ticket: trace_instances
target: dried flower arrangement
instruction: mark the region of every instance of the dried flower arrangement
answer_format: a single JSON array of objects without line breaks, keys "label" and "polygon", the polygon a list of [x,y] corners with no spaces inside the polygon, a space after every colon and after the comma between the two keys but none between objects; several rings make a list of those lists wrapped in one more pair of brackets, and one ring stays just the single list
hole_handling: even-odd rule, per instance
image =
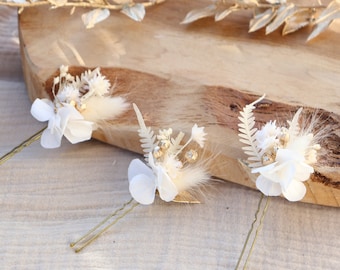
[{"label": "dried flower arrangement", "polygon": [[[207,0],[213,3],[205,7],[192,10],[189,12],[181,23],[186,24],[193,22],[202,18],[213,16],[216,22],[222,20],[232,13],[236,13],[240,11],[249,10],[253,11],[253,16],[249,24],[249,32],[254,32],[265,27],[266,34],[270,34],[276,30],[282,25],[284,25],[282,32],[283,35],[287,35],[307,26],[315,26],[312,32],[308,37],[307,41],[311,40],[327,29],[334,20],[340,18],[340,0],[331,0],[328,5],[323,4],[321,0],[317,0],[317,4],[299,5],[298,1],[288,0]],[[26,8],[45,5],[49,5],[53,8],[66,7],[71,7],[71,15],[77,7],[83,7],[93,9],[90,11],[82,14],[82,20],[87,28],[92,28],[95,24],[104,20],[110,16],[110,10],[119,11],[132,19],[136,21],[142,21],[145,15],[145,8],[151,6],[165,2],[165,0],[147,0],[143,1],[133,0],[113,0],[109,1],[105,0],[41,0],[31,1],[21,0],[0,0],[0,5],[19,7],[19,14]]]},{"label": "dried flower arrangement", "polygon": [[206,168],[207,160],[199,160],[200,155],[197,148],[203,149],[207,134],[204,131],[204,127],[199,127],[195,123],[191,130],[191,135],[186,142],[182,144],[185,134],[181,131],[174,139],[172,136],[173,132],[172,128],[159,130],[157,136],[152,129],[146,126],[142,114],[136,104],[132,104],[139,124],[138,132],[146,163],[138,159],[133,159],[128,168],[128,172],[129,190],[132,198],[118,209],[104,219],[96,226],[90,230],[83,236],[69,245],[75,252],[79,252],[91,243],[130,212],[138,205],[149,205],[153,203],[157,193],[162,200],[168,202],[191,203],[199,203],[190,192],[200,186],[208,183],[210,176]]},{"label": "dried flower arrangement", "polygon": [[41,139],[41,145],[45,148],[55,148],[60,147],[63,135],[73,144],[91,139],[92,131],[96,129],[101,121],[115,118],[127,110],[129,104],[121,97],[111,97],[110,92],[111,87],[110,83],[105,77],[101,75],[99,67],[92,71],[90,70],[83,72],[80,77],[75,77],[70,74],[67,66],[61,66],[59,76],[54,77],[52,92],[54,99],[53,101],[45,98],[41,99],[37,98],[33,103],[31,109],[31,113],[33,117],[42,122],[48,121],[48,127],[42,132]]},{"label": "dried flower arrangement", "polygon": [[263,100],[265,96],[262,97],[250,104],[245,106],[240,113],[239,133],[240,141],[247,145],[242,148],[248,157],[249,166],[252,173],[259,173],[256,182],[256,187],[264,194],[268,196],[277,196],[282,195],[290,201],[299,201],[305,196],[306,188],[302,182],[308,180],[310,176],[314,171],[311,165],[317,161],[316,156],[320,146],[317,142],[317,137],[311,131],[311,127],[300,128],[299,118],[303,108],[298,109],[291,121],[287,121],[289,127],[278,127],[275,121],[268,121],[259,131],[255,126],[255,119],[253,112],[256,104]]}]

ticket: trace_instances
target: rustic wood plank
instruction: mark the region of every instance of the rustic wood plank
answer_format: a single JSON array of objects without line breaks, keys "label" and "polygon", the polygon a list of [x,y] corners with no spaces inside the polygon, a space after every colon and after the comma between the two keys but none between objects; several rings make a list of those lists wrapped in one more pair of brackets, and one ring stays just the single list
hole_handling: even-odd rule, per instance
[{"label": "rustic wood plank", "polygon": [[[256,111],[257,118],[264,122],[270,119],[285,119],[300,106],[304,106],[306,117],[318,110],[324,126],[332,130],[329,137],[322,141],[323,149],[315,173],[308,182],[308,191],[303,201],[320,204],[340,206],[339,137],[340,102],[339,93],[340,78],[337,74],[340,66],[340,49],[336,47],[340,37],[337,28],[340,23],[335,23],[327,32],[309,44],[305,43],[307,30],[283,38],[278,31],[266,37],[263,32],[247,34],[249,14],[234,16],[217,24],[208,18],[188,26],[178,25],[188,11],[200,3],[204,5],[205,1],[192,1],[185,4],[181,1],[173,1],[151,9],[143,23],[136,23],[120,14],[114,14],[106,21],[89,30],[85,30],[79,17],[84,10],[80,9],[71,17],[67,8],[50,11],[43,7],[26,10],[19,18],[22,58],[26,83],[31,99],[48,96],[51,78],[61,64],[74,66],[73,71],[79,73],[84,69],[76,66],[101,67],[104,74],[117,83],[117,94],[125,94],[129,101],[137,104],[145,116],[147,124],[156,128],[171,127],[188,131],[193,123],[206,126],[209,134],[208,151],[218,156],[211,169],[214,176],[254,188],[254,177],[242,162],[244,157],[237,135],[237,117],[240,109],[265,92],[268,98]],[[137,152],[141,152],[136,131],[138,126],[134,114],[131,110],[117,121],[105,124],[100,131],[95,133],[94,138]]]}]

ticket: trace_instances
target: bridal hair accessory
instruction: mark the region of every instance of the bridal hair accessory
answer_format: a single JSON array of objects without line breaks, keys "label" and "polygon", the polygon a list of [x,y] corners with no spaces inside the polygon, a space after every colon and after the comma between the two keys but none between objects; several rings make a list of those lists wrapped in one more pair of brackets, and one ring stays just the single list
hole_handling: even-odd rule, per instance
[{"label": "bridal hair accessory", "polygon": [[141,145],[144,151],[145,163],[138,159],[132,160],[129,166],[128,171],[129,188],[132,198],[113,213],[107,217],[83,236],[70,244],[71,248],[78,252],[82,250],[129,213],[138,205],[149,205],[153,203],[157,192],[161,199],[167,202],[194,203],[199,203],[192,194],[192,190],[208,182],[210,178],[209,174],[205,168],[206,160],[200,160],[205,140],[206,133],[204,131],[204,127],[198,127],[197,124],[193,125],[189,139],[182,144],[185,134],[180,131],[176,137],[172,137],[173,133],[172,128],[159,130],[157,135],[152,131],[150,127],[146,127],[144,120],[141,113],[136,104],[133,105],[140,127],[138,131],[141,141]]},{"label": "bridal hair accessory", "polygon": [[91,138],[93,130],[97,129],[101,121],[115,118],[125,111],[126,111],[129,105],[122,97],[111,97],[111,84],[105,77],[101,75],[99,67],[93,70],[87,70],[79,76],[74,77],[68,71],[68,66],[61,66],[59,70],[60,74],[54,78],[52,90],[53,101],[45,98],[41,99],[37,98],[33,103],[31,109],[31,113],[33,117],[42,122],[48,121],[48,127],[42,132],[41,139],[41,145],[45,148],[56,148],[60,147],[62,137],[64,136],[73,144],[88,140]]},{"label": "bridal hair accessory", "polygon": [[172,137],[173,133],[172,128],[159,130],[158,135],[154,134],[150,127],[146,127],[143,117],[136,104],[133,104],[140,128],[138,132],[141,139],[141,145],[143,149],[146,163],[138,159],[132,160],[128,169],[129,189],[132,196],[137,202],[147,205],[153,203],[155,196],[155,192],[157,191],[161,199],[167,202],[175,200],[178,195],[180,197],[181,193],[189,191],[196,187],[206,183],[210,178],[202,163],[198,162],[199,154],[198,147],[203,149],[206,134],[203,127],[198,127],[196,123],[192,128],[190,138],[182,145],[185,134],[180,131],[176,137]]},{"label": "bridal hair accessory", "polygon": [[252,173],[260,173],[256,180],[256,187],[264,194],[268,196],[277,196],[282,195],[290,201],[299,201],[305,196],[306,188],[302,182],[307,181],[314,170],[311,164],[316,163],[317,152],[321,147],[316,141],[315,137],[311,131],[311,127],[303,128],[300,127],[299,121],[302,108],[298,109],[291,121],[287,121],[288,126],[277,126],[276,121],[269,121],[260,129],[255,128],[255,119],[253,112],[255,105],[264,99],[265,95],[248,105],[246,105],[240,113],[239,133],[240,141],[248,146],[241,147],[248,156],[248,162]]}]

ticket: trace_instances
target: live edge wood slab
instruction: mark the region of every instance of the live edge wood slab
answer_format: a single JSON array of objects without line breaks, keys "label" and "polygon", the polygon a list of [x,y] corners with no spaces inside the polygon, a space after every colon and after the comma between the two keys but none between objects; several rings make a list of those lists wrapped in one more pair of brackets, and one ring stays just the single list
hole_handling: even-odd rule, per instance
[{"label": "live edge wood slab", "polygon": [[[59,8],[54,10],[43,7],[26,9],[19,17],[19,29],[23,68],[29,96],[32,100],[49,96],[52,80],[60,65],[69,65],[71,73],[78,74],[88,68],[101,67],[102,72],[116,85],[116,94],[125,96],[129,102],[135,102],[142,112],[147,124],[155,129],[171,127],[176,130],[189,131],[194,123],[206,127],[208,138],[207,153],[215,156],[211,169],[213,176],[253,188],[256,175],[252,175],[244,162],[245,158],[237,134],[238,115],[243,106],[252,102],[264,93],[268,96],[259,104],[255,112],[259,125],[269,120],[284,121],[292,116],[299,107],[304,107],[304,118],[316,114],[320,119],[318,129],[329,129],[328,136],[321,141],[322,148],[314,173],[306,183],[307,193],[303,202],[340,207],[340,171],[339,167],[340,135],[340,46],[340,24],[336,22],[318,38],[309,43],[305,42],[310,29],[302,30],[295,34],[282,37],[279,31],[267,36],[261,31],[252,34],[247,33],[250,14],[246,12],[231,16],[221,22],[215,23],[210,17],[187,26],[179,24],[189,10],[207,5],[207,1],[187,1],[173,0],[147,10],[146,18],[140,24],[119,13],[112,13],[109,19],[96,25],[93,29],[86,30],[79,16],[88,10],[78,9],[70,16],[70,9]],[[137,132],[138,125],[132,108],[117,120],[105,122],[93,137],[116,146],[140,153],[141,149]]]}]

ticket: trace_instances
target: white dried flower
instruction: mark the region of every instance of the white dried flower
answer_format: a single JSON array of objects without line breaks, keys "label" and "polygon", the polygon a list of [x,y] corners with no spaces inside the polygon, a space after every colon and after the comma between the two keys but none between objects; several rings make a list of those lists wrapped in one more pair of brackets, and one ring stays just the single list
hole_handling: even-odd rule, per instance
[{"label": "white dried flower", "polygon": [[194,124],[194,126],[192,128],[191,136],[192,140],[199,144],[202,149],[204,146],[205,137],[206,133],[204,131],[204,127],[198,127],[197,124]]}]

